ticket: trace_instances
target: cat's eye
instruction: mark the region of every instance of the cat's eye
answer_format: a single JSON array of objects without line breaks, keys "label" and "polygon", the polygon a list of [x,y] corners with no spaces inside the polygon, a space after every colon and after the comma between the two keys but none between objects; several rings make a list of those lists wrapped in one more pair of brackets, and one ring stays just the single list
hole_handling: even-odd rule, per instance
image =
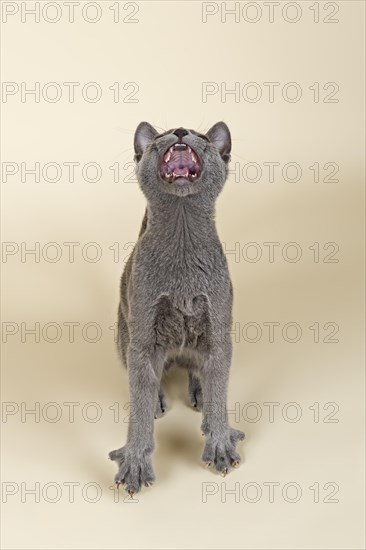
[{"label": "cat's eye", "polygon": [[208,137],[206,135],[202,134],[197,134],[198,136],[199,137],[205,140],[205,141],[209,141]]}]

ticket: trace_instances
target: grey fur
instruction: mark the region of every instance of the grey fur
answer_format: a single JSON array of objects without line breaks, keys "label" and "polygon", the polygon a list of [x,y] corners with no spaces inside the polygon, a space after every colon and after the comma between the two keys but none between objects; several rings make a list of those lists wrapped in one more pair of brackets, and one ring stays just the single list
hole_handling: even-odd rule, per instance
[{"label": "grey fur", "polygon": [[131,413],[126,446],[110,453],[110,458],[116,461],[119,469],[115,479],[118,486],[121,482],[130,494],[137,493],[142,485],[149,485],[155,480],[150,458],[154,447],[153,432],[154,417],[160,417],[168,406],[160,384],[163,372],[173,364],[187,368],[189,375],[189,395],[192,405],[203,412],[202,430],[206,439],[202,460],[225,476],[231,465],[236,467],[241,459],[235,449],[237,441],[244,439],[244,433],[229,427],[226,409],[227,390],[232,351],[230,332],[232,320],[232,288],[225,256],[217,234],[214,218],[215,201],[225,183],[231,147],[230,131],[223,122],[215,124],[205,136],[190,129],[181,139],[196,152],[201,161],[202,171],[197,180],[183,185],[167,182],[159,175],[163,154],[179,139],[172,129],[160,135],[149,123],[143,122],[137,128],[134,141],[137,178],[148,203],[137,243],[126,265],[121,281],[121,296],[118,315],[118,347],[123,362],[128,369]]}]

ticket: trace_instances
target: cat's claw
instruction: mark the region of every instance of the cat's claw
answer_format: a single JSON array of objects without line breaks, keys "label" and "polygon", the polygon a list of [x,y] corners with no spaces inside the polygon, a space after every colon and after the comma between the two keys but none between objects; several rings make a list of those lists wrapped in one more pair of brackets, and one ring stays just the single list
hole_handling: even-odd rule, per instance
[{"label": "cat's claw", "polygon": [[117,486],[122,485],[132,499],[134,494],[138,493],[142,485],[150,486],[145,483],[152,483],[154,479],[154,474],[151,463],[150,454],[148,451],[141,453],[126,445],[126,446],[111,452],[110,457],[118,463],[118,471],[115,477],[115,482]]},{"label": "cat's claw", "polygon": [[239,466],[240,460],[240,455],[236,452],[235,447],[237,442],[244,439],[244,435],[241,431],[230,428],[228,428],[227,432],[218,436],[214,437],[213,432],[208,429],[207,437],[202,459],[205,464],[212,464],[215,469],[224,477],[227,475],[231,466],[235,468]]}]

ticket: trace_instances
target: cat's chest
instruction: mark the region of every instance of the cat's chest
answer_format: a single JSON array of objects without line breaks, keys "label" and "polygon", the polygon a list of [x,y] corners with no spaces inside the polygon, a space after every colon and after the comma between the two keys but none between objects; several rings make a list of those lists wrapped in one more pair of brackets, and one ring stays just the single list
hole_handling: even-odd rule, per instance
[{"label": "cat's chest", "polygon": [[205,296],[197,296],[185,303],[181,301],[178,303],[169,296],[162,295],[156,305],[155,320],[154,324],[155,328],[156,340],[159,345],[172,349],[185,347],[198,349],[204,347],[209,331],[210,318],[209,309],[209,302]]},{"label": "cat's chest", "polygon": [[156,293],[166,293],[177,303],[183,304],[182,309],[186,309],[186,304],[199,294],[207,292],[211,286],[214,276],[212,266],[207,264],[203,259],[190,256],[189,258],[176,257],[170,258],[165,256],[159,259],[157,258],[152,260],[149,266],[145,265],[144,274],[144,278],[150,282]]},{"label": "cat's chest", "polygon": [[156,238],[152,239],[143,239],[139,244],[136,262],[146,274],[149,273],[157,280],[163,280],[172,285],[184,285],[189,283],[206,282],[206,284],[216,271],[225,268],[220,242],[202,240],[186,235],[185,238],[175,239],[160,239]]},{"label": "cat's chest", "polygon": [[190,310],[189,304],[195,296],[204,295],[213,299],[224,291],[225,294],[230,283],[226,259],[222,251],[221,245],[218,239],[208,237],[204,234],[193,234],[186,232],[185,234],[175,235],[162,235],[160,239],[153,235],[145,234],[138,244],[135,260],[134,286],[137,291],[143,293],[148,300],[154,302],[162,295],[167,295],[177,307],[188,314]]}]

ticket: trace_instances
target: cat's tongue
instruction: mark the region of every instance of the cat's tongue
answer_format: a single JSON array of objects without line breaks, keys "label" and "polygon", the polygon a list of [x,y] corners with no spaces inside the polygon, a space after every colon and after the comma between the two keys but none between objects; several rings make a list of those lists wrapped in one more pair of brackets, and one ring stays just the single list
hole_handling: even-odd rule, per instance
[{"label": "cat's tongue", "polygon": [[201,164],[198,155],[186,144],[179,142],[170,147],[163,156],[163,160],[160,171],[161,175],[167,182],[171,183],[179,178],[183,178],[192,182],[201,174]]},{"label": "cat's tongue", "polygon": [[175,177],[188,177],[189,173],[189,171],[188,167],[184,166],[185,167],[174,167],[173,173]]}]

